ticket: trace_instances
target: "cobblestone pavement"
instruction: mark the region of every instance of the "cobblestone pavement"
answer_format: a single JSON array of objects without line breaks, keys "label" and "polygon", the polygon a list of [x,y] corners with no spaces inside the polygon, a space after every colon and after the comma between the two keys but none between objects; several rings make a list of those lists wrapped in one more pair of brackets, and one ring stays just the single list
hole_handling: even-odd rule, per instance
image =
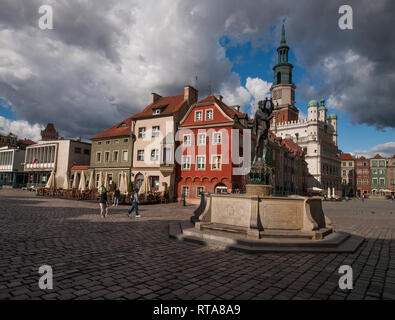
[{"label": "cobblestone pavement", "polygon": [[[126,214],[127,206],[111,207],[108,219],[99,219],[98,203],[44,198],[27,191],[2,189],[0,193],[0,235],[1,239],[0,264],[0,299],[258,299],[395,299],[395,204],[390,201],[369,200],[364,203],[357,200],[324,204],[324,211],[332,220],[336,228],[363,236],[367,240],[354,254],[294,253],[247,254],[239,252],[220,250],[191,243],[172,240],[168,238],[168,224],[172,221],[188,220],[195,206],[181,207],[177,204],[140,206],[142,218],[128,218]],[[346,291],[338,289],[339,267],[344,264],[353,266],[355,288]],[[53,290],[39,290],[39,267],[45,264],[52,266],[54,274]]]}]

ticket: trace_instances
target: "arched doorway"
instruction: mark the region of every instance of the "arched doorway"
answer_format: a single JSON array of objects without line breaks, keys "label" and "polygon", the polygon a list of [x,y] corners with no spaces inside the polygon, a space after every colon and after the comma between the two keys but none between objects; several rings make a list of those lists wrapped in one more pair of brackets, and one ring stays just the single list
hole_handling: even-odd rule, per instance
[{"label": "arched doorway", "polygon": [[139,173],[138,173],[135,178],[135,187],[137,190],[141,190],[140,189],[143,183],[144,179],[144,178],[143,174]]}]

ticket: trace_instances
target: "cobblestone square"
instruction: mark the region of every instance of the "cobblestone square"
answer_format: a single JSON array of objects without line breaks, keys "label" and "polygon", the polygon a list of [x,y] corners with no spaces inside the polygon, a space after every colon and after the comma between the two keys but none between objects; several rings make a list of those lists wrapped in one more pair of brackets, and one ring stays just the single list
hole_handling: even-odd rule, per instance
[{"label": "cobblestone square", "polygon": [[[196,244],[169,239],[168,226],[170,222],[188,220],[196,206],[190,205],[183,207],[175,203],[158,205],[140,206],[141,218],[127,218],[127,206],[111,207],[108,219],[101,219],[99,215],[99,204],[92,202],[36,197],[33,192],[4,189],[0,191],[0,226],[1,248],[0,271],[0,299],[219,299],[395,299],[395,202],[380,200],[337,202],[324,203],[324,213],[331,218],[336,229],[363,236],[366,240],[354,254],[292,253],[248,254],[207,247]],[[338,288],[339,275],[338,270],[341,265],[349,265],[353,267],[354,289],[345,291]],[[53,290],[41,290],[38,285],[40,276],[38,272],[40,265],[50,265],[53,269]]]}]

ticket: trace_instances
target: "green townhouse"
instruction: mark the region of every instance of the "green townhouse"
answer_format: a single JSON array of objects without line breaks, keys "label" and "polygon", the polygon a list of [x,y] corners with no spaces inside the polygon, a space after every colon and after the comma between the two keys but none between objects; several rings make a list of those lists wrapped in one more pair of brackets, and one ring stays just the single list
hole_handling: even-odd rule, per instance
[{"label": "green townhouse", "polygon": [[370,159],[370,174],[371,196],[384,196],[387,188],[387,160],[380,155],[381,154],[376,154],[375,158]]},{"label": "green townhouse", "polygon": [[92,143],[91,156],[89,171],[93,170],[94,179],[96,189],[98,186],[100,175],[104,185],[106,177],[108,186],[112,184],[119,187],[122,174],[126,174],[127,182],[131,181],[132,158],[133,142],[134,140],[132,132],[132,122],[131,118],[127,118],[91,138]]}]

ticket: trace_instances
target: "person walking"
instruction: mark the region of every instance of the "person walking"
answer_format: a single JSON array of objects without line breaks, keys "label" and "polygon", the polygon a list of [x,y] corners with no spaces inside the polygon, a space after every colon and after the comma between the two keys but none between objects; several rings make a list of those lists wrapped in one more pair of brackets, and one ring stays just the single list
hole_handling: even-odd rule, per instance
[{"label": "person walking", "polygon": [[136,190],[135,189],[132,193],[131,197],[132,201],[132,205],[131,207],[128,211],[128,216],[129,218],[133,210],[136,210],[136,218],[140,217],[139,213],[138,212],[138,195]]},{"label": "person walking", "polygon": [[362,202],[364,202],[365,195],[363,193],[361,198]]},{"label": "person walking", "polygon": [[102,191],[100,197],[100,210],[101,218],[106,218],[108,213],[107,196],[107,191],[105,187],[103,187],[101,191]]},{"label": "person walking", "polygon": [[120,190],[117,188],[114,192],[114,199],[113,206],[118,206],[120,195]]}]

